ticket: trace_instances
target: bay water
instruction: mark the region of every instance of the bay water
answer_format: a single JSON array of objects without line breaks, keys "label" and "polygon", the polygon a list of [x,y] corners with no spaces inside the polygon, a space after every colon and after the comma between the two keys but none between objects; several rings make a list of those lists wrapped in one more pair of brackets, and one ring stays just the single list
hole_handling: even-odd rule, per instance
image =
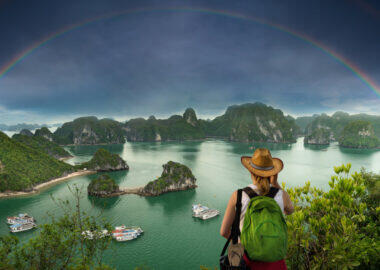
[{"label": "bay water", "polygon": [[[328,182],[333,174],[333,167],[348,163],[352,163],[352,172],[363,167],[376,173],[380,173],[380,151],[340,148],[336,143],[329,146],[304,146],[303,139],[299,138],[295,144],[236,143],[219,140],[212,140],[185,142],[133,143],[128,142],[122,145],[76,146],[70,146],[65,148],[75,156],[66,162],[73,164],[89,160],[98,148],[104,148],[121,156],[130,165],[130,170],[108,173],[122,187],[131,187],[142,186],[161,175],[162,165],[170,160],[182,163],[189,167],[197,179],[198,189],[169,193],[156,197],[142,197],[135,195],[125,195],[113,198],[93,198],[86,195],[86,188],[91,179],[99,174],[76,177],[51,187],[36,195],[0,200],[0,235],[10,234],[5,221],[6,217],[26,212],[34,216],[40,224],[49,221],[49,213],[58,216],[63,213],[58,206],[53,203],[52,197],[59,199],[72,199],[68,186],[74,184],[83,187],[84,195],[81,203],[84,210],[92,215],[100,215],[116,226],[121,224],[141,226],[144,231],[142,236],[132,241],[124,242],[114,242],[105,259],[107,263],[119,269],[132,269],[142,264],[152,269],[199,269],[200,264],[214,267],[218,265],[218,258],[225,241],[219,234],[219,231],[226,205],[233,191],[250,183],[250,175],[240,162],[241,155],[252,155],[253,151],[252,146],[270,148],[273,157],[280,157],[284,162],[284,169],[279,175],[279,182],[285,182],[287,186],[300,186],[309,180],[313,186],[328,190]],[[191,206],[195,203],[199,203],[221,210],[221,215],[215,218],[203,221],[192,218]],[[17,234],[21,241],[25,241],[37,232],[31,231]]]}]

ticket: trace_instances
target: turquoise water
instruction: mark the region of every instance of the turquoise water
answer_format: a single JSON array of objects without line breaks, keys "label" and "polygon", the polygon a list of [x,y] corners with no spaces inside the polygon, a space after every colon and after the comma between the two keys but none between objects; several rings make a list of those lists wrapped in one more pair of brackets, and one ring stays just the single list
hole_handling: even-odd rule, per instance
[{"label": "turquoise water", "polygon": [[[127,187],[141,186],[152,180],[161,174],[163,164],[170,160],[181,162],[191,168],[197,180],[198,188],[193,190],[170,193],[157,197],[140,197],[136,195],[127,195],[106,199],[92,199],[85,195],[82,200],[82,205],[86,211],[95,214],[100,213],[114,225],[140,225],[145,232],[141,237],[132,241],[121,243],[113,243],[112,251],[107,254],[106,261],[119,269],[132,269],[136,266],[144,264],[153,269],[199,269],[199,265],[216,266],[221,249],[225,242],[219,234],[220,223],[229,197],[234,190],[250,183],[250,176],[240,163],[240,156],[253,154],[249,144],[228,142],[216,140],[208,140],[199,142],[137,143],[127,143],[123,145],[97,146],[72,146],[67,148],[75,157],[67,162],[72,164],[89,160],[96,150],[102,147],[120,155],[125,159],[130,167],[129,172],[117,172],[109,173],[120,186]],[[299,186],[309,179],[313,185],[326,189],[334,166],[350,162],[354,170],[364,167],[375,172],[380,172],[380,151],[343,149],[334,144],[328,147],[304,147],[301,138],[294,144],[255,144],[255,147],[262,146],[270,149],[273,156],[281,158],[286,166],[279,176],[279,182],[285,182],[290,186]],[[57,215],[62,211],[52,202],[51,195],[57,198],[71,198],[67,185],[77,184],[86,188],[91,178],[97,175],[91,175],[75,178],[52,187],[34,196],[0,200],[0,220],[4,221],[7,216],[27,211],[41,223],[48,221],[47,212]],[[192,203],[202,203],[221,210],[222,215],[206,221],[196,220],[191,217],[191,207]],[[9,234],[6,223],[0,222],[0,235]],[[28,239],[35,232],[27,232],[16,235],[22,240]]]}]

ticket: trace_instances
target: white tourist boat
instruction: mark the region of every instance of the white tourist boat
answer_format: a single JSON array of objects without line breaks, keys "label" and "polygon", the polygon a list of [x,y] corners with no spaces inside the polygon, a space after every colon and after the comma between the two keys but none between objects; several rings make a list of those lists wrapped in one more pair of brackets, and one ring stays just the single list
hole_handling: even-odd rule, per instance
[{"label": "white tourist boat", "polygon": [[137,226],[127,227],[124,225],[120,226],[115,227],[115,230],[112,231],[112,237],[116,239],[118,241],[127,241],[135,239],[140,236],[143,232],[142,228]]},{"label": "white tourist boat", "polygon": [[11,225],[14,224],[35,223],[35,219],[31,216],[26,213],[23,213],[16,216],[7,217],[7,223]]},{"label": "white tourist boat", "polygon": [[220,212],[219,211],[215,209],[211,209],[206,206],[204,206],[200,204],[196,204],[192,206],[193,216],[194,217],[199,218],[204,220],[212,218],[218,215],[219,215]]},{"label": "white tourist boat", "polygon": [[10,226],[10,231],[13,233],[25,231],[30,230],[36,227],[37,225],[35,223],[31,222],[29,223],[22,223],[14,224]]}]

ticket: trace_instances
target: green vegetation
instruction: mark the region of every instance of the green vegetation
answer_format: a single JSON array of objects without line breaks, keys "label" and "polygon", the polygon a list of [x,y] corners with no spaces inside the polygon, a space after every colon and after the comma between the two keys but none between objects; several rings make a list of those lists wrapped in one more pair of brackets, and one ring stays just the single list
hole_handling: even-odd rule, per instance
[{"label": "green vegetation", "polygon": [[[170,161],[163,165],[163,171],[160,177],[148,183],[144,188],[144,192],[151,194],[158,195],[165,191],[167,187],[174,185],[177,189],[185,187],[191,188],[195,187],[195,182],[196,180],[190,169],[186,166],[176,162]],[[190,185],[185,181],[190,181]]]},{"label": "green vegetation", "polygon": [[100,196],[105,196],[119,191],[119,187],[116,183],[114,179],[113,179],[108,175],[104,174],[95,179],[92,180],[88,186],[87,189],[89,195]]},{"label": "green vegetation", "polygon": [[336,175],[331,177],[330,190],[326,191],[310,187],[309,181],[304,187],[286,189],[295,205],[295,212],[287,218],[289,236],[287,264],[290,269],[376,269],[380,264],[380,240],[379,235],[380,229],[378,215],[380,207],[379,193],[380,177],[365,172],[349,174],[352,165],[349,164],[334,168]]},{"label": "green vegetation", "polygon": [[322,144],[320,145],[326,144],[326,145],[330,143],[331,130],[324,128],[318,128],[313,130],[312,134],[310,134],[304,137],[304,143],[309,144]]},{"label": "green vegetation", "polygon": [[47,127],[43,127],[41,128],[36,130],[34,136],[38,136],[43,137],[49,140],[50,141],[54,140],[53,139],[53,135]]},{"label": "green vegetation", "polygon": [[271,107],[261,103],[247,104],[230,106],[224,115],[220,116],[209,122],[204,121],[203,123],[206,128],[206,132],[207,136],[222,137],[228,138],[233,141],[252,142],[252,141],[263,142],[296,142],[296,136],[300,131],[293,118],[289,118],[285,117],[282,111]]},{"label": "green vegetation", "polygon": [[369,121],[356,120],[351,122],[345,126],[341,134],[339,139],[339,143],[341,146],[355,148],[373,148],[380,147],[380,139],[375,136],[374,133],[373,127]]},{"label": "green vegetation", "polygon": [[96,151],[96,152],[91,160],[89,161],[76,166],[75,167],[79,169],[83,169],[85,168],[89,170],[102,171],[126,170],[130,168],[128,166],[126,163],[119,155],[110,153],[110,152],[102,148],[101,148]]},{"label": "green vegetation", "polygon": [[[370,128],[373,133],[370,137],[373,139],[366,138],[363,142],[363,139],[357,136],[358,142],[354,141],[354,134],[349,135],[349,142],[341,144],[341,146],[348,147],[362,147],[364,144],[366,148],[372,148],[374,144],[375,140],[372,138],[376,137],[380,140],[380,116],[376,116],[364,114],[350,115],[344,112],[335,112],[331,117],[326,114],[323,114],[314,118],[312,122],[308,124],[306,128],[305,133],[309,141],[314,141],[318,138],[313,138],[313,133],[318,129],[325,129],[330,130],[331,136],[329,142],[332,140],[343,142],[341,138],[345,129],[351,122],[364,121],[369,122],[372,127]],[[356,124],[350,127],[346,131],[346,136],[350,131],[354,131],[355,127],[360,125]],[[372,145],[371,147],[367,146]]]},{"label": "green vegetation", "polygon": [[194,110],[190,108],[185,111],[184,116],[174,115],[167,119],[163,120],[157,120],[153,115],[147,120],[141,118],[133,119],[125,123],[127,138],[130,141],[169,141],[174,140],[179,141],[186,140],[205,139],[205,134],[198,121]]},{"label": "green vegetation", "polygon": [[64,201],[58,200],[53,201],[63,210],[64,215],[58,218],[51,216],[51,223],[39,226],[38,232],[25,243],[21,243],[17,237],[8,235],[0,237],[0,269],[9,270],[26,270],[33,269],[48,270],[52,269],[73,270],[85,270],[89,269],[104,270],[114,269],[103,263],[104,257],[104,253],[109,250],[112,239],[110,235],[103,237],[99,237],[93,240],[85,238],[82,232],[87,230],[93,232],[100,231],[103,229],[112,230],[111,225],[98,217],[94,217],[84,213],[81,209],[80,202],[82,195],[81,191],[76,187],[72,190],[73,198],[71,203],[67,200]]},{"label": "green vegetation", "polygon": [[12,139],[28,146],[34,149],[45,152],[47,154],[57,159],[71,157],[71,156],[66,150],[61,147],[56,143],[50,141],[44,137],[36,135],[32,136],[28,136],[19,134],[14,134],[16,135],[13,135]]},{"label": "green vegetation", "polygon": [[39,149],[31,147],[9,137],[0,131],[0,160],[1,164],[0,177],[0,191],[2,192],[7,190],[14,191],[21,191],[30,190],[35,185],[64,175],[74,171],[74,168],[70,165],[56,159],[50,156]]},{"label": "green vegetation", "polygon": [[122,124],[118,122],[111,119],[98,119],[92,116],[93,117],[84,117],[78,118],[71,122],[68,122],[64,124],[54,132],[53,137],[54,141],[61,145],[74,144],[119,144],[125,142],[124,136],[125,132],[122,128]]},{"label": "green vegetation", "polygon": [[308,125],[316,118],[320,115],[315,114],[312,116],[306,116],[298,117],[295,119],[296,125],[300,127],[302,133],[305,133],[305,130]]}]

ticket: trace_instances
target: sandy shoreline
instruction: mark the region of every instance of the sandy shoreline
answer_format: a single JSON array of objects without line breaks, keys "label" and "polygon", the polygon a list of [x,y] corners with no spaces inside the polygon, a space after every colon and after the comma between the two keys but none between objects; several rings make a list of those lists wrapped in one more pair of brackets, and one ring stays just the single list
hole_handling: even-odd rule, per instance
[{"label": "sandy shoreline", "polygon": [[0,193],[0,198],[9,198],[21,196],[26,196],[36,194],[40,192],[42,190],[66,180],[76,177],[85,175],[94,174],[97,172],[95,171],[91,171],[87,170],[85,171],[78,171],[67,175],[62,177],[56,178],[46,182],[37,185],[33,187],[33,190],[28,192],[21,191],[5,192]]}]

